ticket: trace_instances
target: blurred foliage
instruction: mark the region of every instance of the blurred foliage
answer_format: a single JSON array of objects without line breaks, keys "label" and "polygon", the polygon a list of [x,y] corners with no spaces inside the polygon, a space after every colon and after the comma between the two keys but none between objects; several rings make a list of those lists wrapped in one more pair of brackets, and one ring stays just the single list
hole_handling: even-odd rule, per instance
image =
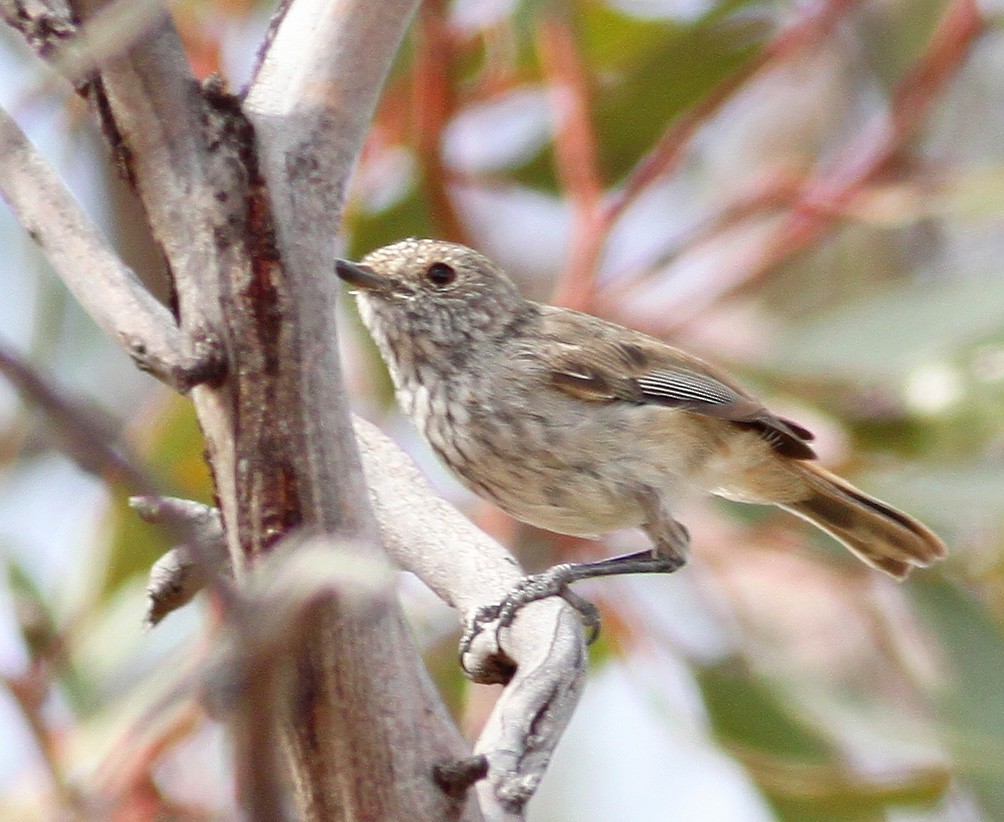
[{"label": "blurred foliage", "polygon": [[[583,240],[567,216],[577,208],[553,129],[567,115],[541,47],[541,24],[553,22],[571,33],[591,133],[571,136],[596,147],[591,171],[609,198],[675,123],[735,81],[736,89],[682,147],[681,161],[642,192],[650,198],[603,227],[606,253],[594,260],[598,283],[591,309],[697,350],[813,414],[822,454],[868,488],[935,525],[950,544],[949,561],[898,588],[858,568],[781,514],[728,504],[702,509],[692,573],[707,590],[694,607],[728,639],[726,650],[697,651],[701,637],[672,642],[641,618],[628,598],[605,600],[604,634],[592,653],[594,667],[655,668],[633,637],[644,635],[681,666],[698,703],[656,717],[667,732],[697,714],[708,724],[696,744],[736,763],[739,781],[779,820],[997,819],[1004,807],[1004,284],[997,269],[1004,246],[1004,167],[998,114],[1004,53],[999,26],[985,33],[966,68],[948,66],[923,127],[904,136],[882,165],[841,202],[801,202],[789,191],[756,199],[765,181],[793,174],[799,191],[826,172],[848,146],[885,133],[891,91],[911,76],[951,2],[796,3],[514,0],[510,3],[429,3],[396,61],[348,202],[342,240],[353,257],[405,236],[446,236],[484,247],[545,293]],[[6,594],[17,646],[2,671],[11,694],[42,692],[40,704],[19,697],[27,747],[50,752],[49,775],[36,777],[30,756],[0,817],[45,819],[53,804],[82,814],[88,796],[109,801],[121,811],[158,808],[168,819],[232,813],[218,770],[196,768],[207,721],[166,698],[194,662],[176,649],[196,646],[190,607],[144,638],[139,635],[144,573],[169,544],[158,528],[141,523],[126,503],[130,490],[114,482],[95,537],[82,528],[73,545],[60,545],[94,580],[82,594],[41,574],[13,541],[6,547]],[[148,396],[115,407],[135,457],[172,494],[212,501],[201,436],[189,403],[147,386]],[[200,75],[245,60],[261,4],[223,1],[179,4],[174,11]],[[423,651],[453,713],[471,728],[485,711],[456,666],[454,643],[440,634]],[[43,291],[31,310],[41,331],[24,343],[64,381],[77,364],[60,361],[67,309]],[[23,407],[4,417],[3,478],[47,455],[51,444],[25,435]],[[377,365],[373,355],[346,363],[350,388],[396,423],[385,378],[361,374]],[[672,819],[662,786],[582,778],[563,793],[651,791],[653,820]],[[781,234],[773,261],[763,240],[794,214],[831,219],[809,243]],[[836,21],[800,46],[778,46],[782,34],[829,7]],[[95,399],[117,378],[103,360],[92,366]],[[734,557],[750,544],[756,561],[706,562],[720,549]],[[521,90],[537,94],[515,114],[498,113]],[[798,573],[770,560],[797,544]],[[356,350],[373,351],[354,323],[342,330]],[[474,112],[477,129],[457,135],[450,128]],[[539,819],[577,818],[541,805]],[[536,532],[515,546],[528,552],[544,539]],[[838,603],[828,622],[821,591]],[[150,712],[164,700],[172,706],[152,722]],[[786,607],[805,619],[782,623]],[[761,818],[737,809],[729,819]],[[804,639],[799,621],[817,631]],[[441,100],[438,114],[421,103]]]},{"label": "blurred foliage", "polygon": [[670,122],[695,105],[721,81],[738,71],[758,50],[768,33],[765,21],[745,20],[714,13],[692,25],[676,26],[632,20],[598,4],[590,4],[582,18],[582,54],[590,71],[597,77],[613,75],[615,79],[598,87],[593,116],[604,177],[608,183],[617,182],[630,170]]},{"label": "blurred foliage", "polygon": [[[166,394],[144,414],[142,441],[136,453],[159,480],[166,494],[211,503],[213,499],[211,478],[203,453],[201,432],[191,403],[180,397]],[[100,583],[99,596],[103,598],[112,595],[121,585],[147,573],[152,563],[171,547],[160,530],[143,522],[128,504],[130,489],[118,488],[107,516],[106,529],[113,537],[108,549],[104,578]]]},{"label": "blurred foliage", "polygon": [[901,805],[930,805],[944,795],[948,788],[948,778],[943,770],[928,770],[896,779],[868,780],[856,775],[852,766],[823,731],[809,725],[797,706],[784,700],[784,691],[758,675],[739,659],[701,668],[697,673],[706,705],[723,745],[745,764],[770,801],[781,820],[858,820],[883,819],[886,807]]}]

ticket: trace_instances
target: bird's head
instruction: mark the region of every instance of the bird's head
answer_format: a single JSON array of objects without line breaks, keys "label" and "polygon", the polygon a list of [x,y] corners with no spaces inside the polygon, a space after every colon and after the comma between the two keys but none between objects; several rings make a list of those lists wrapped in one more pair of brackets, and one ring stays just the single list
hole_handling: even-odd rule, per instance
[{"label": "bird's head", "polygon": [[338,259],[336,266],[337,275],[354,289],[362,319],[380,346],[382,338],[408,338],[413,346],[470,345],[495,339],[529,306],[510,279],[496,264],[468,247],[443,241],[408,239],[373,251],[357,263]]}]

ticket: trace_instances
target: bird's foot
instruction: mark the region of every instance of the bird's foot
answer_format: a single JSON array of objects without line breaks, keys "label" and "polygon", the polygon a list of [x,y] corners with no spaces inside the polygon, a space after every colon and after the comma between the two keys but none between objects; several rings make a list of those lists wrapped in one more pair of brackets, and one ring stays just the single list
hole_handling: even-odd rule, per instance
[{"label": "bird's foot", "polygon": [[588,563],[563,563],[537,574],[529,575],[520,580],[500,602],[479,608],[469,622],[460,641],[461,659],[468,653],[476,637],[488,626],[494,624],[496,639],[499,631],[512,625],[519,610],[528,604],[555,595],[560,596],[579,613],[589,634],[586,642],[590,644],[598,638],[601,624],[597,607],[574,592],[568,586],[575,582],[594,577],[641,573],[670,573],[680,568],[686,562],[680,555],[665,556],[647,551]]},{"label": "bird's foot", "polygon": [[587,644],[591,644],[599,635],[601,623],[598,608],[587,600],[570,590],[567,585],[578,578],[574,574],[575,565],[566,563],[558,565],[538,574],[529,575],[520,580],[499,603],[482,606],[472,616],[460,640],[460,652],[461,658],[468,653],[474,640],[487,626],[492,625],[497,637],[498,632],[512,625],[520,609],[529,604],[553,596],[560,596],[579,613],[588,632]]}]

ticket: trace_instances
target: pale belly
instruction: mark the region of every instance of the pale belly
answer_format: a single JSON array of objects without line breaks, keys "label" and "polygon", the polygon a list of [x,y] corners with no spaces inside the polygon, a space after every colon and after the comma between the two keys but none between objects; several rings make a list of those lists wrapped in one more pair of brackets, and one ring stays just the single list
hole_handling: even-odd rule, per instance
[{"label": "pale belly", "polygon": [[664,424],[677,414],[673,410],[648,406],[589,406],[583,411],[578,401],[558,401],[543,414],[535,412],[539,404],[510,397],[492,406],[450,402],[421,388],[401,401],[437,454],[471,490],[492,501],[519,520],[555,532],[592,538],[613,530],[640,526],[645,520],[641,499],[655,489],[662,500],[675,500],[685,489],[689,455],[684,449],[667,449]]}]

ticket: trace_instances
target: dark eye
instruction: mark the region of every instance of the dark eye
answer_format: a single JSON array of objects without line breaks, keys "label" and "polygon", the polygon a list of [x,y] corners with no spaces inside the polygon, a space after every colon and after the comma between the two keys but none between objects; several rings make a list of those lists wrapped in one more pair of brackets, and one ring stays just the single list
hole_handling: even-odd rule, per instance
[{"label": "dark eye", "polygon": [[442,262],[437,262],[430,265],[426,272],[426,277],[430,283],[438,287],[442,287],[451,284],[456,278],[456,272],[452,266]]}]

